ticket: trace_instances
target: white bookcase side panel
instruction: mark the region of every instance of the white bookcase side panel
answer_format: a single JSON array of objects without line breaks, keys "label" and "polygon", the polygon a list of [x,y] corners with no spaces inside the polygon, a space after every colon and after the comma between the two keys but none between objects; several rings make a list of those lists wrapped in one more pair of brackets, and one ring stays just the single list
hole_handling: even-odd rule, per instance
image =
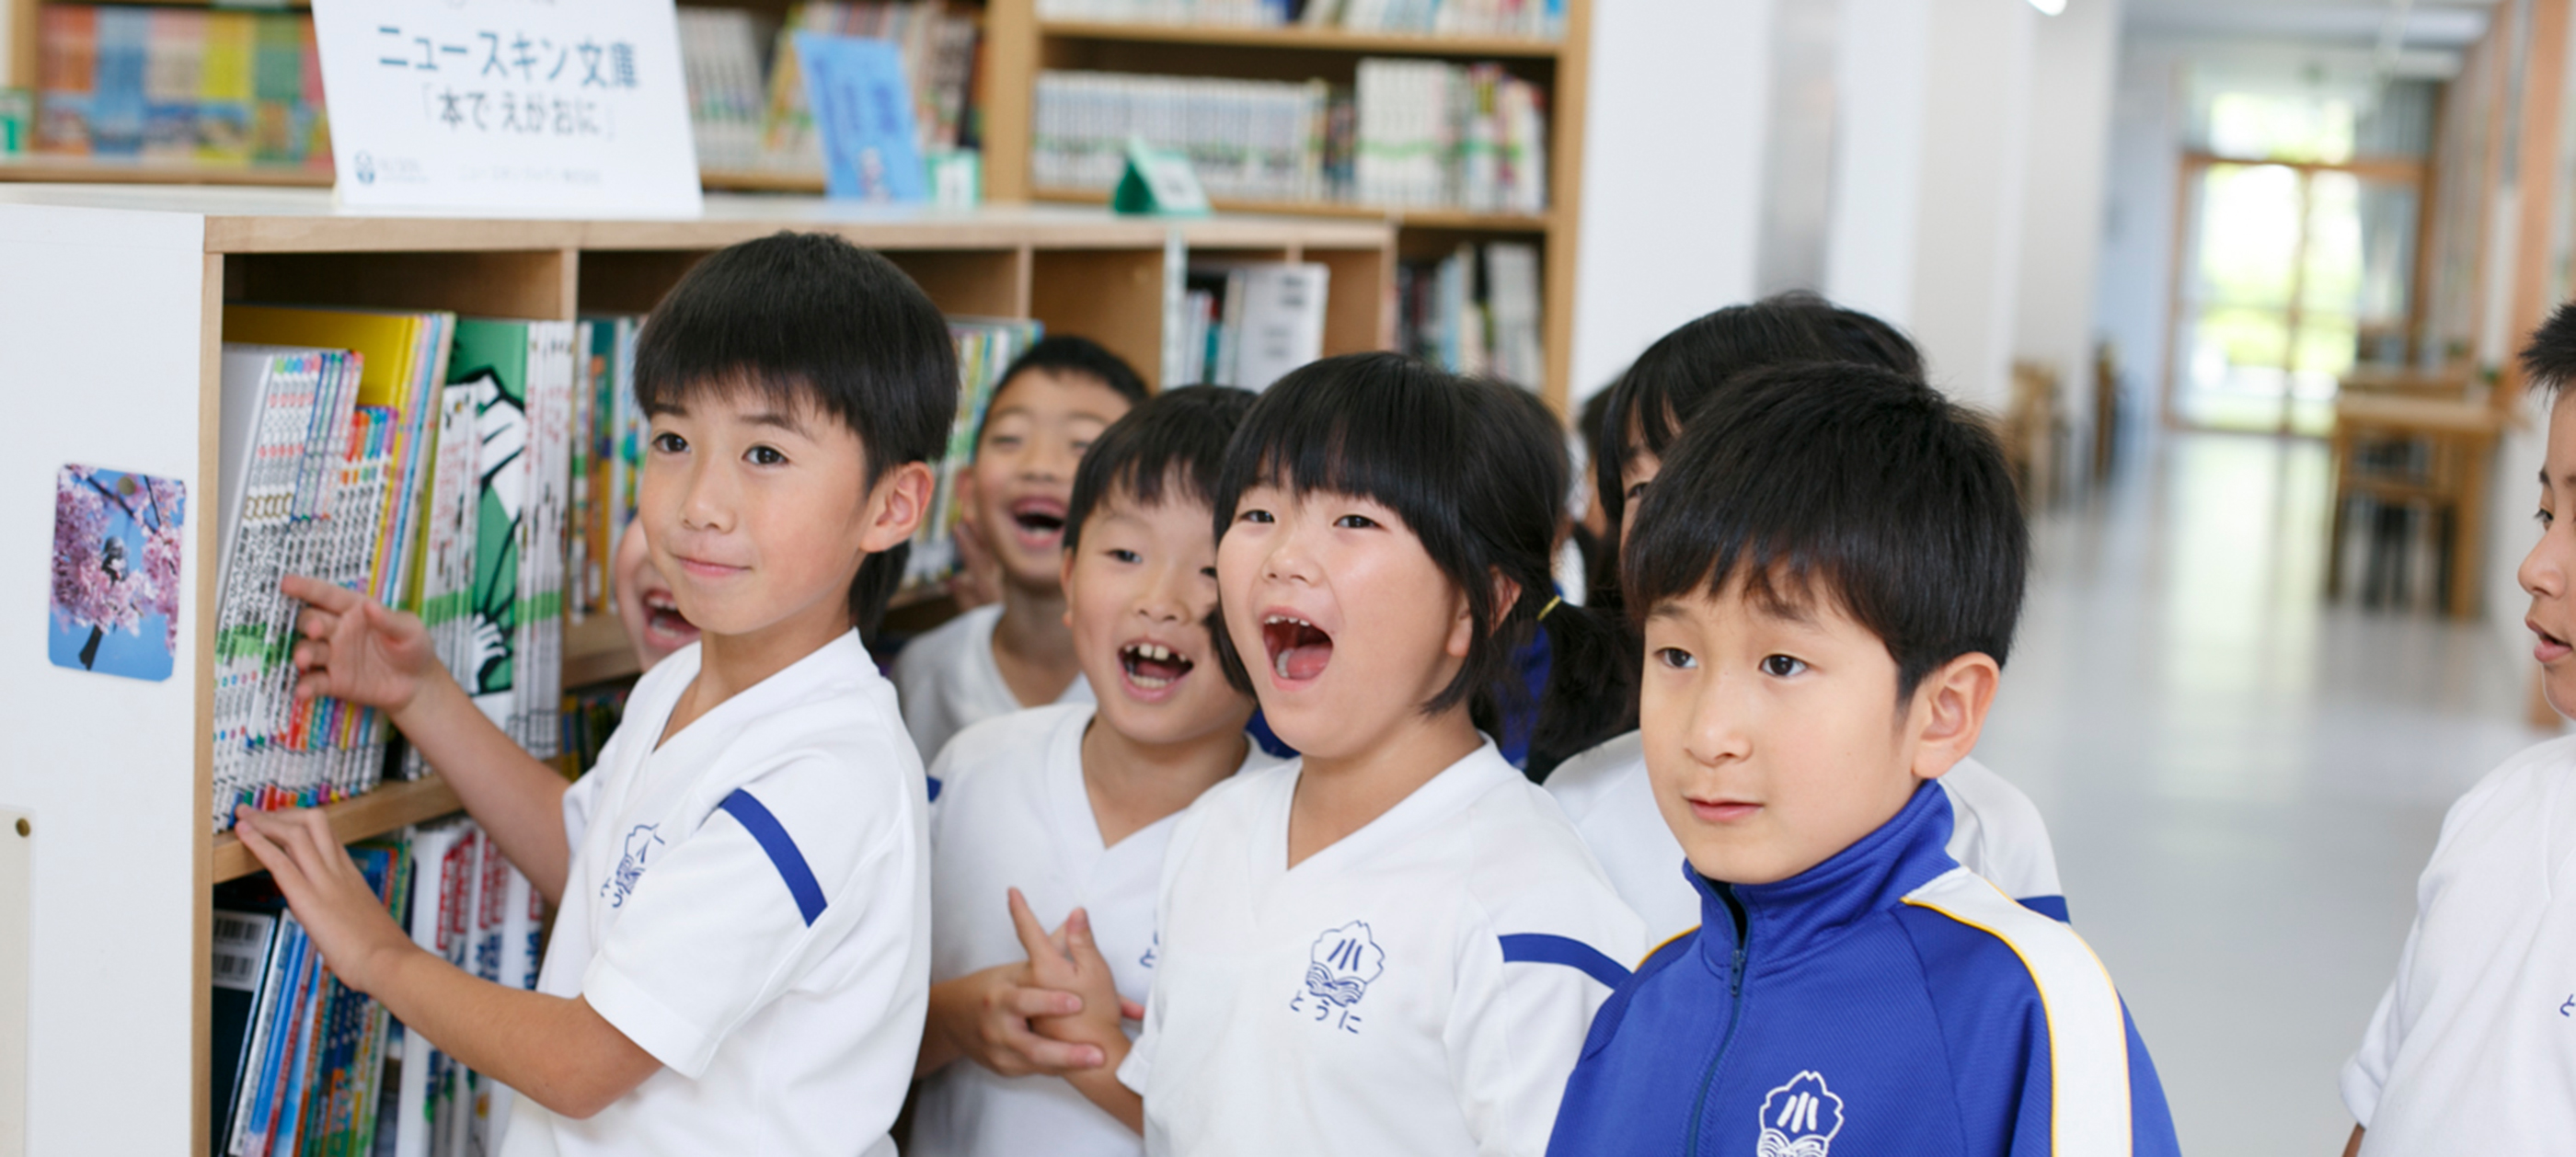
[{"label": "white bookcase side panel", "polygon": [[[197,742],[198,617],[210,611],[195,596],[204,538],[194,531],[214,510],[201,490],[201,357],[204,303],[203,217],[0,204],[0,599],[0,734],[0,806],[25,811],[33,827],[27,1125],[29,1153],[183,1153],[205,1148],[191,1128],[195,1009],[200,1001],[195,916],[205,899],[198,882]],[[179,581],[181,620],[168,679],[152,681],[57,666],[48,656],[57,473],[67,463],[184,481],[187,531]]]}]

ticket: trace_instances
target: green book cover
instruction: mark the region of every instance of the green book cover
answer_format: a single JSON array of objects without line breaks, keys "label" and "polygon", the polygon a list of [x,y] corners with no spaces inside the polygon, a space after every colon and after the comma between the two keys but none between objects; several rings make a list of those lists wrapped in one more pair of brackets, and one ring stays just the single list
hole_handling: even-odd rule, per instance
[{"label": "green book cover", "polygon": [[530,328],[526,322],[465,318],[458,320],[448,384],[473,386],[479,454],[471,605],[473,677],[467,689],[487,711],[507,713],[514,684],[514,641],[516,636],[520,525],[527,497],[525,452],[530,433],[526,410]]}]

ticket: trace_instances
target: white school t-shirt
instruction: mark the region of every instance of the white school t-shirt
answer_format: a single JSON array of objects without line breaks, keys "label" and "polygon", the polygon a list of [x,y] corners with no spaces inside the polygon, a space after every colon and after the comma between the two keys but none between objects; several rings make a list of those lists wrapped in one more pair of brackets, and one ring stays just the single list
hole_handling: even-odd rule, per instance
[{"label": "white school t-shirt", "polygon": [[1205,793],[1175,829],[1160,884],[1158,963],[1143,1033],[1117,1076],[1143,1097],[1149,1154],[1405,1154],[1411,1157],[1542,1154],[1595,1010],[1645,951],[1644,926],[1618,897],[1557,807],[1487,742],[1369,824],[1290,869],[1286,863],[1289,808],[1303,761],[1240,776]]},{"label": "white school t-shirt", "polygon": [[2564,1152],[2576,1129],[2576,917],[2576,737],[2537,744],[2507,760],[2451,807],[2418,888],[2418,910],[2390,985],[2339,1082],[2345,1104],[2366,1131],[2362,1154],[2487,1154]]},{"label": "white school t-shirt", "polygon": [[[1657,945],[1702,923],[1700,896],[1685,874],[1683,850],[1656,805],[1643,759],[1641,733],[1631,731],[1568,759],[1552,771],[1544,783],[1603,866],[1618,893],[1647,921],[1649,942]],[[1973,758],[1964,758],[1938,780],[1951,802],[1955,827],[1945,849],[1953,859],[1996,884],[2005,893],[2062,919],[2066,913],[2051,841],[2039,811],[2023,793]]]},{"label": "white school t-shirt", "polygon": [[[1181,812],[1131,833],[1114,846],[1104,847],[1081,767],[1081,740],[1095,713],[1090,704],[1041,707],[988,720],[961,731],[944,750],[933,771],[945,786],[931,826],[934,902],[932,983],[1026,958],[1007,910],[1007,889],[1018,886],[1043,926],[1053,931],[1075,907],[1084,907],[1121,996],[1142,1004],[1151,989],[1155,957],[1154,912],[1164,853]],[[918,1157],[1138,1154],[1143,1150],[1139,1137],[1064,1081],[1050,1076],[1004,1077],[962,1058],[927,1079],[916,1104],[909,1154]],[[1242,770],[1258,770],[1278,763],[1249,742]]]},{"label": "white school t-shirt", "polygon": [[517,1098],[502,1150],[507,1157],[589,1154],[894,1154],[887,1132],[904,1100],[927,1008],[929,903],[924,774],[898,719],[893,695],[854,631],[717,706],[655,748],[675,704],[699,671],[699,646],[678,650],[640,680],[595,769],[566,792],[564,813],[572,860],[537,989],[554,996],[583,996],[600,1015],[666,1066],[587,1121],[556,1116],[525,1096]]},{"label": "white school t-shirt", "polygon": [[[1004,608],[998,603],[966,611],[906,644],[891,667],[906,725],[925,764],[934,760],[948,741],[969,725],[1032,706],[1020,703],[1004,679],[993,653],[993,633]],[[1087,680],[1077,675],[1054,702],[1058,704],[1087,704],[1096,702]]]}]

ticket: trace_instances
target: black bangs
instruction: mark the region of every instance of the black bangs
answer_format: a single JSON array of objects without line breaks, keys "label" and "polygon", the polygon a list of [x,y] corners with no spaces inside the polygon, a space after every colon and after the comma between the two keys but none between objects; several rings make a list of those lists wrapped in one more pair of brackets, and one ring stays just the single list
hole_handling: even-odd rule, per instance
[{"label": "black bangs", "polygon": [[1064,550],[1078,550],[1083,523],[1113,492],[1145,507],[1158,507],[1169,498],[1213,504],[1229,441],[1254,403],[1255,395],[1246,390],[1217,386],[1193,386],[1168,390],[1149,399],[1108,427],[1084,454],[1076,470],[1063,537]]},{"label": "black bangs", "polygon": [[1640,448],[1662,456],[1703,404],[1739,375],[1768,367],[1819,362],[1853,362],[1919,378],[1924,370],[1919,352],[1898,330],[1873,316],[1837,306],[1813,292],[1793,291],[1712,312],[1676,328],[1647,349],[1609,390],[1610,400],[1601,418],[1607,438],[1605,452],[1595,455],[1597,484],[1611,524],[1621,521],[1625,498],[1619,477],[1628,457]]},{"label": "black bangs", "polygon": [[[1550,549],[1569,470],[1562,437],[1540,407],[1506,393],[1515,387],[1457,377],[1401,355],[1368,352],[1325,359],[1291,372],[1266,389],[1233,438],[1212,506],[1218,537],[1230,527],[1244,491],[1266,484],[1299,496],[1322,491],[1367,499],[1392,510],[1466,602],[1477,628],[1458,676],[1422,708],[1431,715],[1470,703],[1489,724],[1496,695],[1508,695],[1513,653],[1550,597]],[[1510,606],[1496,605],[1494,577],[1509,579],[1521,592]]]},{"label": "black bangs", "polygon": [[1351,354],[1312,363],[1276,381],[1261,396],[1229,445],[1213,508],[1220,538],[1243,491],[1259,485],[1279,486],[1298,496],[1321,491],[1366,498],[1393,509],[1426,544],[1458,535],[1451,487],[1469,447],[1473,416],[1466,384],[1453,376],[1398,354]]},{"label": "black bangs", "polygon": [[2521,363],[2528,377],[2544,398],[2555,399],[2576,376],[2576,301],[2561,305],[2534,331],[2521,355]]},{"label": "black bangs", "polygon": [[870,485],[899,463],[937,460],[946,446],[958,385],[955,348],[942,315],[910,278],[883,257],[831,235],[784,232],[722,249],[701,261],[658,304],[638,336],[635,375],[636,402],[649,414],[684,409],[695,397],[755,395],[792,414],[836,421],[860,436]]},{"label": "black bangs", "polygon": [[1806,365],[1761,371],[1740,379],[1691,419],[1646,494],[1621,559],[1627,607],[1642,618],[1667,601],[1723,593],[1740,581],[1745,597],[1768,610],[1799,616],[1828,600],[1881,639],[1898,666],[1900,696],[1910,696],[1926,674],[1963,654],[1983,652],[2002,664],[2008,656],[2023,596],[2028,554],[2028,532],[2000,445],[1985,422],[1920,381],[1883,369],[1852,365]]}]

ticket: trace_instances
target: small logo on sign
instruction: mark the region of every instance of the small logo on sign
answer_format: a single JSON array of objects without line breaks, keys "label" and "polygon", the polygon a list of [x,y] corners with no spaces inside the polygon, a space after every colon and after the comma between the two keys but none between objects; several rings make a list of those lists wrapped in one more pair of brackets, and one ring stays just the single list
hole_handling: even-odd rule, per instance
[{"label": "small logo on sign", "polygon": [[355,175],[361,184],[373,184],[376,174],[373,159],[370,153],[361,150],[354,158]]},{"label": "small logo on sign", "polygon": [[1362,1020],[1351,1011],[1365,996],[1369,985],[1382,975],[1385,953],[1374,941],[1367,923],[1355,921],[1321,933],[1313,944],[1302,990],[1292,997],[1290,1009],[1351,1033],[1357,1033]]},{"label": "small logo on sign", "polygon": [[1787,1083],[1768,1092],[1761,1110],[1757,1157],[1829,1157],[1830,1144],[1843,1122],[1843,1100],[1829,1089],[1820,1073],[1802,1070]]},{"label": "small logo on sign", "polygon": [[615,908],[621,908],[653,857],[665,843],[657,834],[656,824],[640,824],[631,829],[624,838],[621,858],[611,878],[602,884],[601,895]]}]

